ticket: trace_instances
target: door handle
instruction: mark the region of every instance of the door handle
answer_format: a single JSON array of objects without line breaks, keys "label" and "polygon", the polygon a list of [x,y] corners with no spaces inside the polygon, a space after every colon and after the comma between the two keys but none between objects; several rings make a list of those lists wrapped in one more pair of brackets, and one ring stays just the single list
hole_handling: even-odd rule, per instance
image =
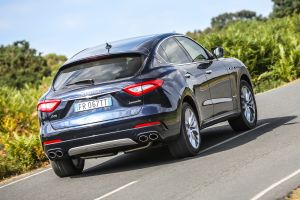
[{"label": "door handle", "polygon": [[204,73],[209,74],[213,73],[212,72],[212,70],[208,70]]},{"label": "door handle", "polygon": [[185,75],[185,78],[190,78],[191,76],[191,74],[187,72]]}]

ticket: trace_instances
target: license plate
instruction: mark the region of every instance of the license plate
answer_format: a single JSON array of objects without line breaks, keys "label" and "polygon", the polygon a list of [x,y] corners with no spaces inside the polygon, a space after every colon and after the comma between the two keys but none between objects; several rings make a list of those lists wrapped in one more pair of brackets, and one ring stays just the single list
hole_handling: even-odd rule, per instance
[{"label": "license plate", "polygon": [[89,110],[99,108],[107,107],[112,106],[112,100],[110,96],[109,98],[105,98],[89,101],[81,102],[79,103],[75,103],[75,112],[77,112]]}]

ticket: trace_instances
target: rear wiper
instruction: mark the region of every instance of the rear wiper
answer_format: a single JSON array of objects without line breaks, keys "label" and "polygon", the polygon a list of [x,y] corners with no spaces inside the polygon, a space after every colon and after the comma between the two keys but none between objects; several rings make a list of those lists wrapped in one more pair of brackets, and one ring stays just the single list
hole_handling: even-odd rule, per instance
[{"label": "rear wiper", "polygon": [[85,80],[81,80],[79,81],[66,84],[66,86],[74,85],[83,84],[89,84],[94,85],[94,80],[92,79],[83,79]]}]

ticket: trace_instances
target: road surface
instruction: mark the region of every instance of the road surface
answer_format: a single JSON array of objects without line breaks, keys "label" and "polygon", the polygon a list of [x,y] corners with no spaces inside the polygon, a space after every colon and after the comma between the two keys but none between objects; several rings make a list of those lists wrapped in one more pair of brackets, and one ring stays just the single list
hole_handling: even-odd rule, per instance
[{"label": "road surface", "polygon": [[196,157],[178,160],[172,159],[166,148],[159,148],[143,152],[138,152],[130,154],[123,154],[112,157],[88,160],[83,174],[76,176],[62,179],[57,177],[50,168],[46,170],[41,170],[4,184],[0,185],[0,200],[7,200],[20,199],[24,200],[57,199],[87,200],[104,199],[141,200],[145,199],[164,200],[200,199],[207,200],[257,200],[276,199],[285,195],[294,188],[300,185],[300,80],[286,86],[257,95],[257,99],[259,115],[258,127],[253,130],[238,134],[232,131],[229,126],[225,123],[203,130],[203,144],[201,153]]}]

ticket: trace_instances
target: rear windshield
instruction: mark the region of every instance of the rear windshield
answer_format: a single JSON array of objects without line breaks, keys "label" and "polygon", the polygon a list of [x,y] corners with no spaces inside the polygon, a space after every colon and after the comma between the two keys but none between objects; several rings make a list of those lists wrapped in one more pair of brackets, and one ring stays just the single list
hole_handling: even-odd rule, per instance
[{"label": "rear windshield", "polygon": [[88,83],[87,80],[93,82],[93,84],[97,84],[113,80],[125,78],[132,76],[138,72],[142,65],[143,58],[140,54],[135,56],[125,56],[110,58],[105,59],[88,63],[86,63],[74,66],[61,70],[57,76],[54,82],[54,89],[57,90],[67,87],[70,87],[76,85],[84,85],[84,83]]}]

